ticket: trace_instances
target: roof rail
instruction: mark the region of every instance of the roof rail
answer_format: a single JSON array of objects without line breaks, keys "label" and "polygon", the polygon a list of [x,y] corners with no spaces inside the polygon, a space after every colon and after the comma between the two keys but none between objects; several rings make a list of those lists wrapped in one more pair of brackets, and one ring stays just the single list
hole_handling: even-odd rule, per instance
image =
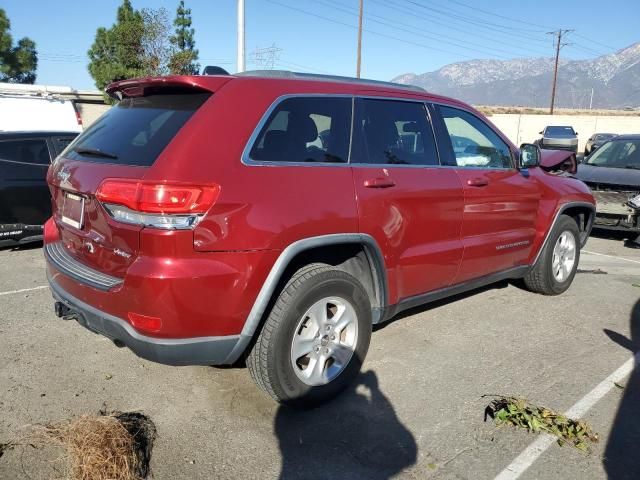
[{"label": "roof rail", "polygon": [[245,76],[258,77],[279,78],[329,81],[333,82],[350,83],[375,86],[402,89],[424,93],[426,90],[421,87],[413,85],[409,85],[392,82],[333,75],[319,74],[296,72],[285,70],[253,70],[236,73],[234,76]]}]

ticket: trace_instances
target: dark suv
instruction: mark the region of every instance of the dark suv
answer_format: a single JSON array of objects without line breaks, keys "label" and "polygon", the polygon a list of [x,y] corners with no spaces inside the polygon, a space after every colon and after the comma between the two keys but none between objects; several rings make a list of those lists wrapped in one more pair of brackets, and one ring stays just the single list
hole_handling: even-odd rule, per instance
[{"label": "dark suv", "polygon": [[47,170],[52,160],[77,136],[77,132],[0,132],[0,247],[22,244],[42,239],[43,224],[51,215],[51,199],[46,180]]},{"label": "dark suv", "polygon": [[59,316],[74,320],[149,360],[172,365],[222,365],[245,361],[257,384],[278,401],[307,406],[334,396],[356,376],[367,353],[372,327],[411,307],[504,279],[523,278],[530,289],[549,295],[563,293],[571,283],[594,218],[594,200],[588,188],[577,179],[549,174],[537,167],[540,151],[534,144],[517,148],[484,117],[466,104],[401,85],[281,72],[262,74],[149,78],[119,82],[108,87],[106,92],[120,101],[68,147],[50,168],[48,178],[54,201],[54,214],[44,230],[48,276]]}]

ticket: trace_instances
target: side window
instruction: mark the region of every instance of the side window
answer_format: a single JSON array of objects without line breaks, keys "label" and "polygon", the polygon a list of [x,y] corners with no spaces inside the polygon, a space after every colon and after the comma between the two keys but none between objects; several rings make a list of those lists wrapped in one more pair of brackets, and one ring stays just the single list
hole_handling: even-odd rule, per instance
[{"label": "side window", "polygon": [[251,148],[249,156],[253,161],[282,162],[327,162],[346,163],[348,158],[351,123],[351,98],[343,97],[317,97],[295,97],[286,99],[279,103],[271,113]]},{"label": "side window", "polygon": [[53,140],[56,151],[58,155],[62,153],[67,146],[73,141],[75,137],[57,137],[53,139]]},{"label": "side window", "polygon": [[390,100],[362,99],[357,102],[357,119],[354,129],[356,147],[353,163],[412,165],[438,165],[439,163],[433,135],[424,103]]},{"label": "side window", "polygon": [[485,123],[477,117],[465,111],[456,108],[440,106],[439,108],[447,130],[449,134],[457,166],[463,167],[467,166],[489,168],[512,168],[511,152],[507,144]]},{"label": "side window", "polygon": [[49,151],[45,139],[26,139],[24,140],[16,140],[0,141],[0,159],[8,160],[25,163],[48,165],[50,161]]}]

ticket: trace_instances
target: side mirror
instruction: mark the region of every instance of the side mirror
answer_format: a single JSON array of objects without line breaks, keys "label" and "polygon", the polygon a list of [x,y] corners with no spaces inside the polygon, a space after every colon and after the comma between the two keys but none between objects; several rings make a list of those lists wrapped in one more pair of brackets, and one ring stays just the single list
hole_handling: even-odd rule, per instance
[{"label": "side mirror", "polygon": [[541,157],[542,156],[540,148],[536,145],[528,143],[524,143],[520,146],[520,150],[518,162],[518,169],[524,169],[537,167],[540,163]]},{"label": "side mirror", "polygon": [[576,132],[578,131],[574,132],[576,136],[578,136],[578,132]]},{"label": "side mirror", "polygon": [[543,135],[544,131],[545,130],[541,131],[538,133],[541,135]]}]

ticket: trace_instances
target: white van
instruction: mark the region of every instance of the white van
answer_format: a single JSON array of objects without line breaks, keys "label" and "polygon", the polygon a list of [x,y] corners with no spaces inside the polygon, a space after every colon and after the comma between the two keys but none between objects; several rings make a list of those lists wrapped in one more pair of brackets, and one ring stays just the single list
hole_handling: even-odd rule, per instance
[{"label": "white van", "polygon": [[39,92],[33,86],[5,84],[0,84],[0,131],[14,132],[19,131],[55,131],[82,132],[82,122],[80,116],[71,100],[64,99],[57,95]]}]

